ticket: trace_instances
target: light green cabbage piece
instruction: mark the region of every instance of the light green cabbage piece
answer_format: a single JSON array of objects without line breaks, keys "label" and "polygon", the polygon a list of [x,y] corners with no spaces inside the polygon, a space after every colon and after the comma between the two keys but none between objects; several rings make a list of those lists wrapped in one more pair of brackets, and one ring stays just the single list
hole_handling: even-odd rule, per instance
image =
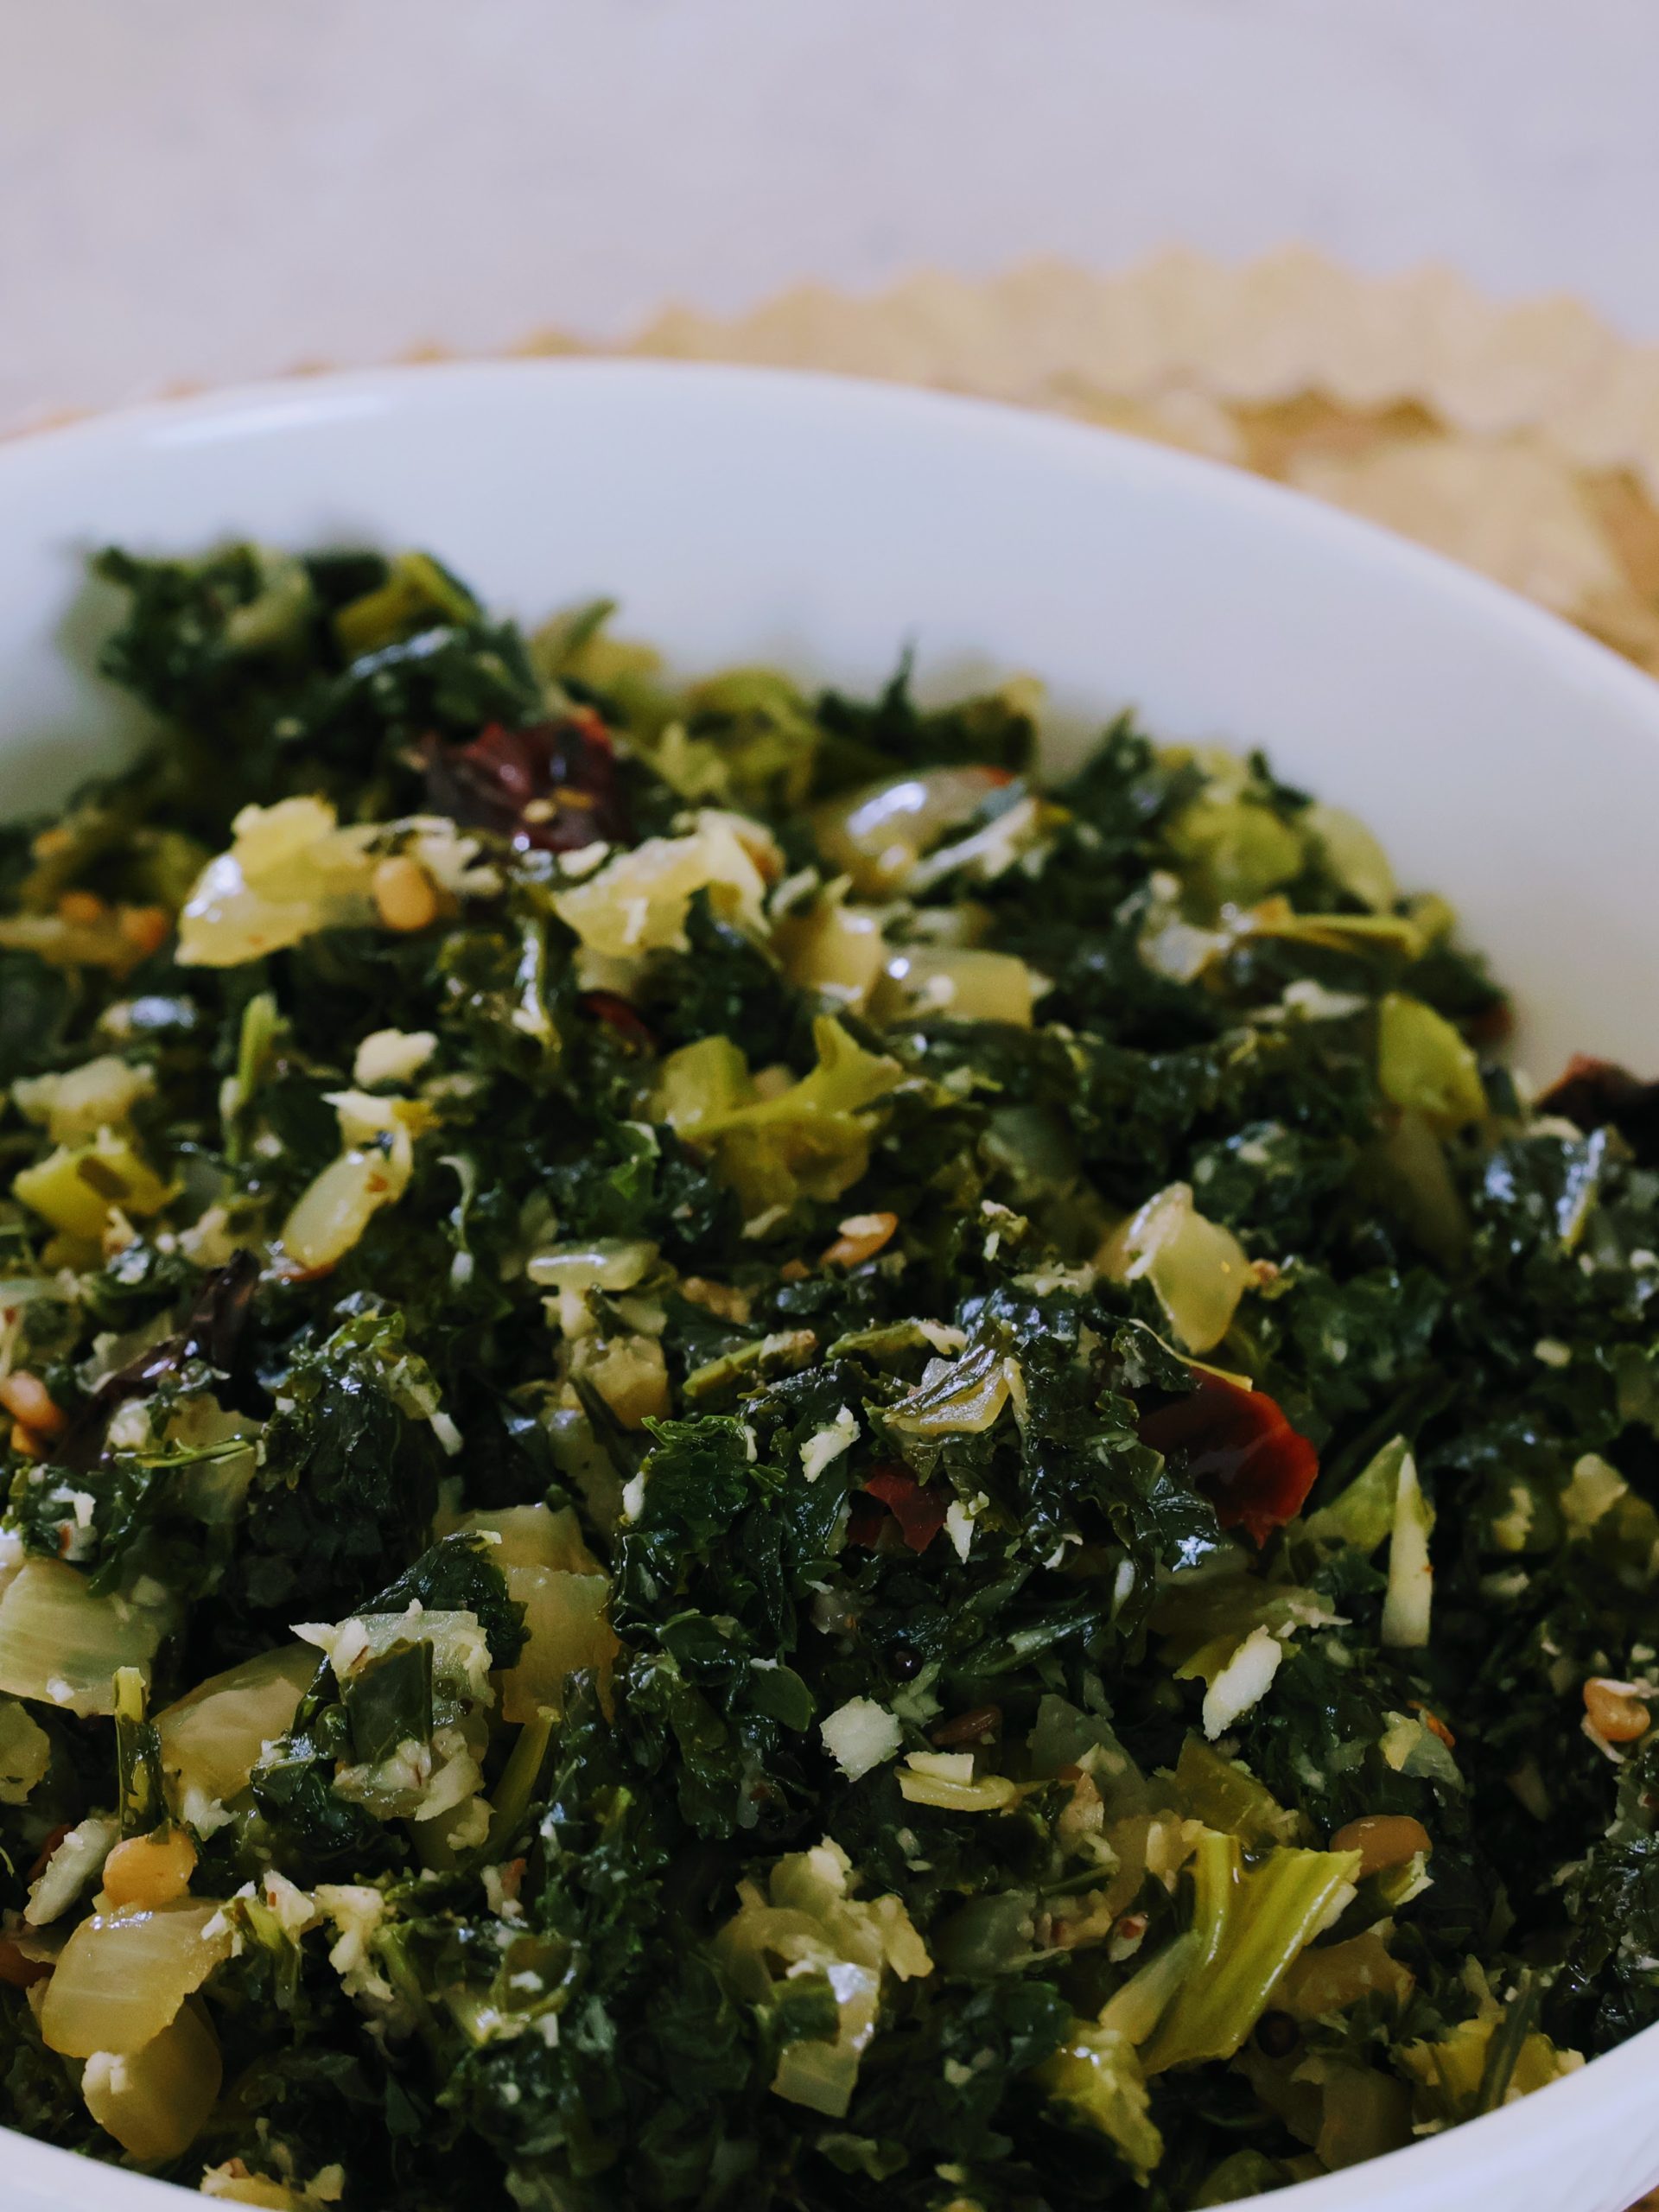
[{"label": "light green cabbage piece", "polygon": [[717,1173],[736,1191],[751,1220],[775,1212],[777,1225],[801,1198],[826,1202],[838,1198],[861,1178],[868,1166],[872,1126],[868,1110],[894,1090],[903,1075],[897,1060],[867,1052],[833,1016],[818,1016],[812,1029],[818,1062],[811,1072],[772,1097],[760,1096],[741,1050],[725,1037],[711,1037],[681,1049],[663,1064],[653,1102],[653,1115],[697,1147],[712,1154]]},{"label": "light green cabbage piece", "polygon": [[1474,1053],[1455,1027],[1431,1007],[1408,994],[1390,991],[1381,1001],[1378,1016],[1378,1081],[1385,1096],[1396,1107],[1421,1113],[1436,1129],[1446,1133],[1484,1117],[1488,1108]]},{"label": "light green cabbage piece", "polygon": [[1061,2048],[1036,2070],[1033,2078],[1051,2100],[1099,2130],[1116,2144],[1138,2180],[1144,2183],[1161,2160],[1165,2146],[1160,2131],[1149,2116],[1147,2088],[1137,2051],[1127,2034],[1096,2022],[1074,2021]]},{"label": "light green cabbage piece", "polygon": [[835,2038],[808,2037],[785,2044],[772,2087],[776,2094],[833,2118],[845,2116],[855,2086],[860,2057],[875,2031],[885,1978],[889,1974],[903,1980],[928,1975],[933,1963],[901,1900],[893,1894],[866,1901],[854,1897],[851,1863],[839,1844],[828,1840],[805,1853],[788,1855],[772,1866],[766,1895],[751,1880],[740,1885],[741,1910],[715,1937],[715,1953],[739,1995],[759,2008],[772,2005],[783,1985],[803,1975],[820,1975],[832,1992],[838,2021]]},{"label": "light green cabbage piece", "polygon": [[[1141,2054],[1147,2077],[1176,2067],[1234,2056],[1252,2032],[1287,1967],[1349,1896],[1361,1861],[1357,1852],[1321,1852],[1280,1847],[1247,1871],[1237,1836],[1202,1829],[1190,1867],[1195,1896],[1190,1937],[1198,1939],[1173,1996]],[[1160,1962],[1155,1959],[1141,1974],[1148,1975]]]}]

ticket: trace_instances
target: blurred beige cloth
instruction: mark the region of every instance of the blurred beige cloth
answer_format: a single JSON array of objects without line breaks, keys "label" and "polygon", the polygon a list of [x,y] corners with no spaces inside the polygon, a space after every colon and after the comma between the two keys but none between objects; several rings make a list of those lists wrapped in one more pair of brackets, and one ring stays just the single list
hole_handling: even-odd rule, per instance
[{"label": "blurred beige cloth", "polygon": [[[1238,269],[1179,251],[1109,280],[1059,263],[1031,263],[986,284],[925,275],[870,299],[804,288],[734,321],[677,310],[658,317],[626,352],[806,367],[923,384],[1060,411],[1241,464],[1413,536],[1553,608],[1659,676],[1659,349],[1618,339],[1585,308],[1565,298],[1500,308],[1444,269],[1387,280],[1365,279],[1298,249]],[[529,353],[593,351],[555,329],[525,342]]]}]

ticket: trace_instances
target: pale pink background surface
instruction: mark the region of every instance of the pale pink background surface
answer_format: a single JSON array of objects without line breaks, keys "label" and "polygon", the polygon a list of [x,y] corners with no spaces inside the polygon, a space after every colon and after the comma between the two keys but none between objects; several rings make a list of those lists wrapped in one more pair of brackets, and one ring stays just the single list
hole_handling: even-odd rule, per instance
[{"label": "pale pink background surface", "polygon": [[925,266],[978,278],[1043,252],[1111,271],[1174,241],[1234,259],[1303,239],[1363,272],[1385,274],[1440,258],[1500,300],[1569,289],[1628,335],[1659,339],[1659,9],[1647,0],[0,0],[0,429],[61,406],[102,406],[179,381],[220,384],[312,361],[374,364],[423,342],[458,351],[501,350],[541,323],[618,339],[675,298],[727,315],[804,278],[868,289]]}]

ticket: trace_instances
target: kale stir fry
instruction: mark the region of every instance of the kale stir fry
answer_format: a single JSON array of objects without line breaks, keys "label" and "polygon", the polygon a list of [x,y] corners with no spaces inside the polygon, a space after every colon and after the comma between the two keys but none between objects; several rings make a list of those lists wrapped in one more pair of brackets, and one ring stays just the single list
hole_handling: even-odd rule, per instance
[{"label": "kale stir fry", "polygon": [[592,606],[525,637],[430,557],[240,548],[194,563],[103,556],[125,602],[103,666],[156,715],[153,749],[52,818],[0,830],[0,2118],[30,2134],[245,2205],[506,2212],[1186,2212],[1351,2164],[1535,2090],[1659,2016],[1659,1090],[1586,1060],[1538,1096],[1495,1058],[1507,1011],[1436,896],[1403,896],[1366,830],[1246,759],[1155,745],[1125,719],[1063,781],[1038,776],[1033,685],[924,709],[904,674],[866,702],[746,667],[682,687]]}]

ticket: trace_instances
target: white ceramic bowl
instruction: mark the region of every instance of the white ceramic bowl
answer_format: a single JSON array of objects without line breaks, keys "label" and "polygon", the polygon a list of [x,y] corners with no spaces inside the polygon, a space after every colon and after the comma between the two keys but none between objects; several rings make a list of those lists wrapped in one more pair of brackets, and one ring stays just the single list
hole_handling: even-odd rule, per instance
[{"label": "white ceramic bowl", "polygon": [[[602,590],[625,601],[625,625],[690,670],[755,658],[858,686],[880,683],[909,640],[927,690],[988,671],[1030,670],[1047,678],[1063,741],[1132,703],[1162,737],[1267,745],[1280,772],[1358,811],[1385,839],[1405,882],[1446,890],[1519,999],[1522,1059],[1542,1077],[1579,1048],[1654,1067],[1654,826],[1659,823],[1659,687],[1522,601],[1400,541],[1234,472],[1093,430],[976,404],[824,378],[643,364],[556,363],[419,368],[288,385],[134,412],[0,447],[0,811],[57,798],[76,771],[110,753],[127,728],[111,697],[75,664],[111,611],[97,592],[77,596],[85,551],[109,540],[184,552],[224,535],[429,545],[496,604],[531,618]],[[1274,2201],[1287,2212],[1461,2212],[1486,2199],[1510,2212],[1620,2212],[1659,2177],[1658,2027],[1523,2103],[1361,2168],[1296,2187]],[[168,2212],[177,2195],[13,2135],[0,2136],[0,2205],[8,2212]]]}]

